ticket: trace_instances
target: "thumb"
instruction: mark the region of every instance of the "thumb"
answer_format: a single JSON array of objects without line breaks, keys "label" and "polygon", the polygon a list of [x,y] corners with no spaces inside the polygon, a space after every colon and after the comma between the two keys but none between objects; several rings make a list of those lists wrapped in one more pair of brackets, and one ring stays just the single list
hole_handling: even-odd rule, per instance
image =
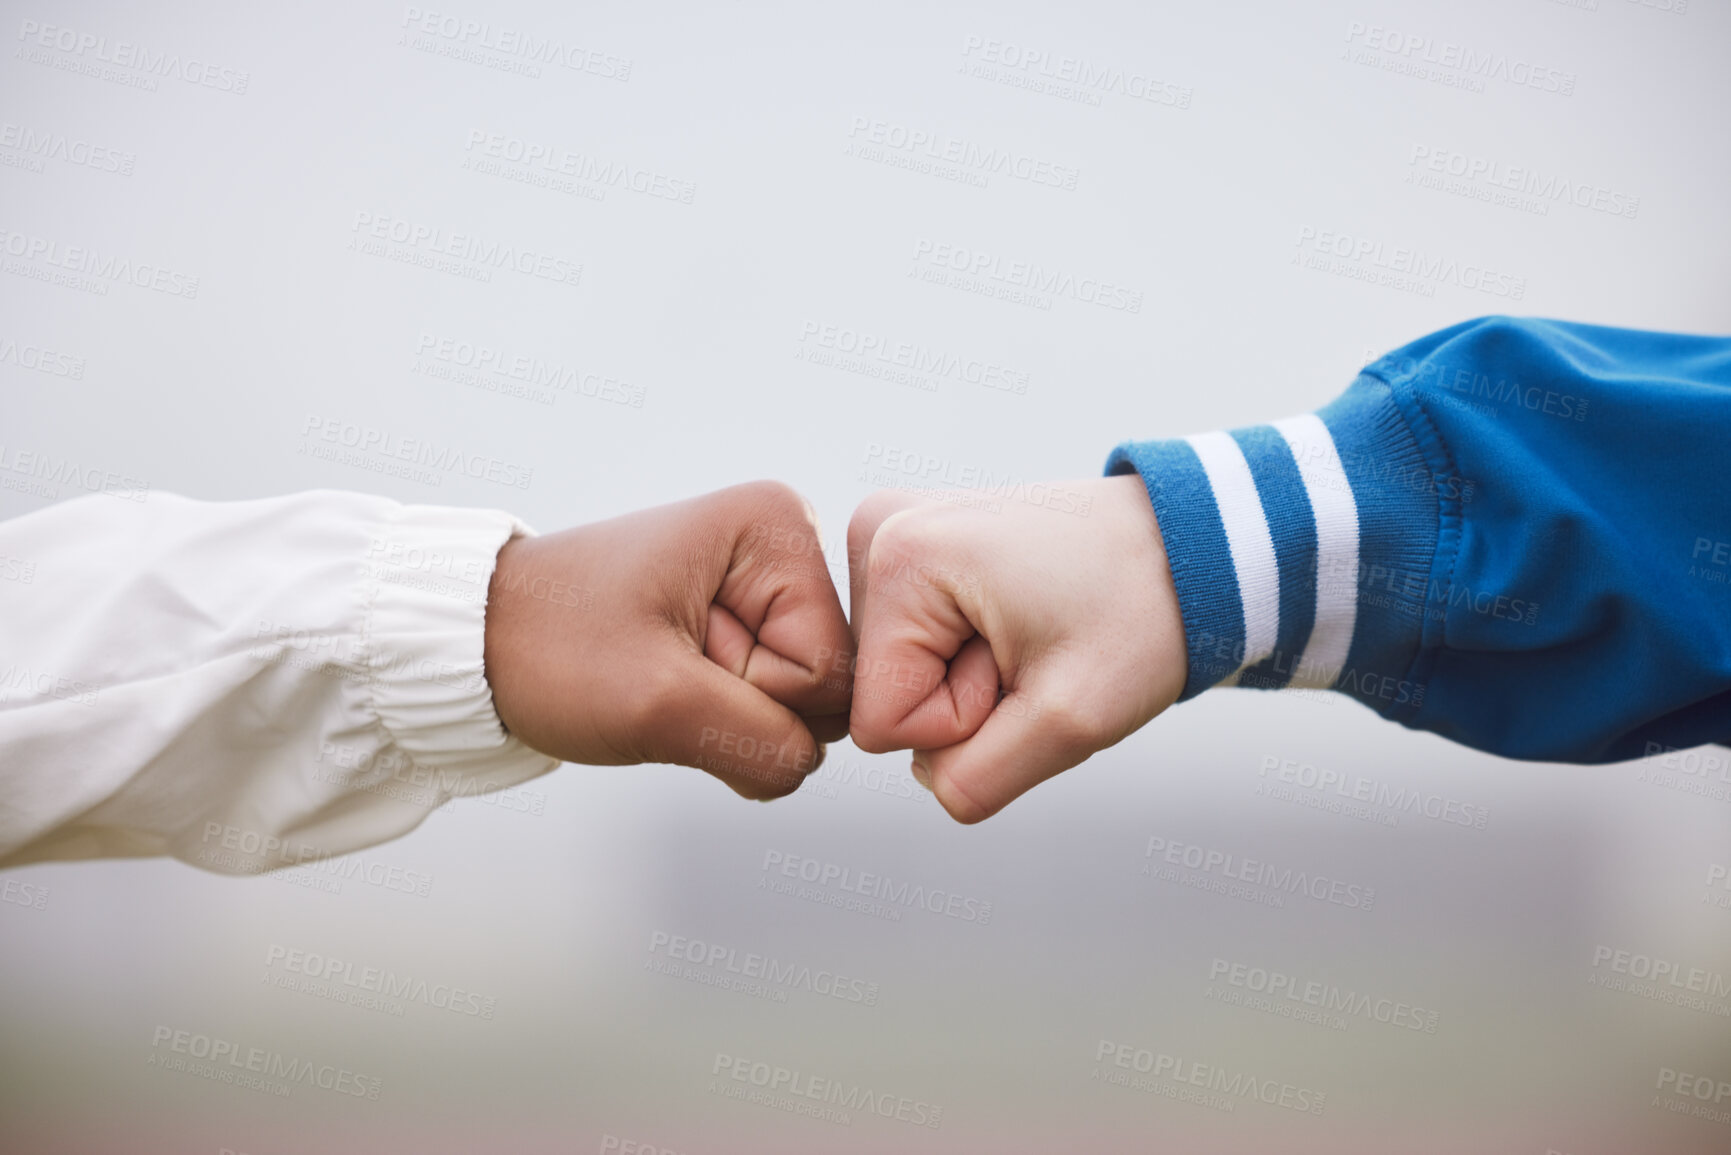
[{"label": "thumb", "polygon": [[1046,709],[1039,698],[1020,688],[1005,697],[970,738],[940,749],[916,750],[913,761],[913,775],[928,787],[947,812],[958,821],[970,825],[991,817],[1034,786],[1082,762],[1095,751],[1085,731],[1070,721],[1066,711]]},{"label": "thumb", "polygon": [[645,745],[650,759],[698,768],[712,774],[744,797],[763,801],[791,794],[821,761],[823,750],[802,718],[757,688],[698,654],[680,661],[680,677],[645,731]]},{"label": "thumb", "polygon": [[973,735],[997,703],[1001,678],[999,658],[990,639],[977,629],[961,596],[961,587],[974,585],[971,571],[957,567],[968,555],[948,530],[945,512],[911,509],[891,514],[874,532],[863,565],[854,576],[854,602],[859,638],[850,724],[853,742],[866,752],[944,747]]}]

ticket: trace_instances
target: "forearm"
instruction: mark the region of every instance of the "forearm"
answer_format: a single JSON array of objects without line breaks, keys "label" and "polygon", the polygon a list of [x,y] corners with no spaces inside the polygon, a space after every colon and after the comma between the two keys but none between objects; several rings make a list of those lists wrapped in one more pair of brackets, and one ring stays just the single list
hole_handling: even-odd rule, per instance
[{"label": "forearm", "polygon": [[1165,535],[1185,624],[1191,663],[1185,697],[1222,682],[1265,688],[1322,684],[1350,694],[1392,719],[1507,756],[1584,762],[1639,756],[1652,744],[1681,746],[1731,739],[1731,594],[1691,569],[1690,551],[1702,540],[1731,539],[1731,509],[1721,475],[1731,432],[1731,341],[1491,318],[1434,334],[1369,365],[1349,392],[1317,414],[1223,435],[1127,445],[1114,452],[1108,470],[1141,472]]},{"label": "forearm", "polygon": [[0,553],[35,560],[34,580],[2,603],[9,675],[0,714],[0,861],[166,853],[211,870],[248,872],[355,849],[403,834],[454,793],[507,787],[557,764],[507,737],[496,718],[482,664],[485,599],[494,555],[515,526],[497,512],[407,506],[357,494],[314,493],[263,501],[216,505],[156,493],[142,506],[95,496],[0,524]]}]

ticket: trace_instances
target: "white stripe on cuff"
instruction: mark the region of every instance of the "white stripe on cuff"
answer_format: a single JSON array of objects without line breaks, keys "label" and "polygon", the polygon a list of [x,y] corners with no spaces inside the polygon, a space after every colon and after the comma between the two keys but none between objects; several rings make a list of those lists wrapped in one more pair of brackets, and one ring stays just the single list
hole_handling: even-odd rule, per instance
[{"label": "white stripe on cuff", "polygon": [[1248,464],[1238,443],[1226,432],[1213,432],[1186,437],[1200,460],[1219,508],[1240,592],[1245,629],[1244,657],[1240,669],[1256,664],[1274,652],[1279,620],[1279,571],[1268,522]]},{"label": "white stripe on cuff", "polygon": [[1325,424],[1315,414],[1305,414],[1272,423],[1288,444],[1297,463],[1315,519],[1318,542],[1315,619],[1307,645],[1288,685],[1295,687],[1331,687],[1338,678],[1348,656],[1356,622],[1359,552],[1359,529],[1356,503],[1337,449]]}]

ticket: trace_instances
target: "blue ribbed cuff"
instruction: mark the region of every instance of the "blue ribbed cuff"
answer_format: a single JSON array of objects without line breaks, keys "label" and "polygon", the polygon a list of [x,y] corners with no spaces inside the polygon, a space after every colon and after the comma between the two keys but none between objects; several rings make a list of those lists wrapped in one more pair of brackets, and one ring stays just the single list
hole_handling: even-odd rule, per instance
[{"label": "blue ribbed cuff", "polygon": [[1187,440],[1124,443],[1112,452],[1105,467],[1108,475],[1139,472],[1148,491],[1162,535],[1185,626],[1190,671],[1179,701],[1191,698],[1235,672],[1243,661],[1245,626],[1242,600],[1221,515],[1200,459]]},{"label": "blue ribbed cuff", "polygon": [[1422,657],[1431,641],[1440,641],[1441,622],[1431,623],[1429,591],[1446,582],[1448,561],[1439,547],[1439,528],[1445,521],[1439,477],[1450,474],[1446,452],[1416,407],[1401,405],[1383,382],[1367,374],[1321,412],[1235,431],[1120,445],[1107,460],[1107,474],[1139,473],[1145,484],[1162,532],[1186,632],[1190,668],[1181,701],[1221,682],[1256,688],[1327,687],[1355,696],[1385,716],[1406,720],[1424,704]]}]

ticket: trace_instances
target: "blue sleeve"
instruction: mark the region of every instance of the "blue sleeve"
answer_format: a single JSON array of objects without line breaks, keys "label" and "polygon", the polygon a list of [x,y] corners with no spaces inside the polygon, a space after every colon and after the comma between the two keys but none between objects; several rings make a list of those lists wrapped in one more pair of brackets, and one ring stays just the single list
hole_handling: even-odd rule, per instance
[{"label": "blue sleeve", "polygon": [[1119,446],[1108,460],[1107,473],[1140,472],[1153,503],[1171,564],[1190,649],[1186,699],[1214,685],[1331,688],[1356,697],[1387,718],[1507,757],[1556,761],[1607,762],[1731,739],[1731,340],[1492,316],[1433,333],[1371,363],[1343,395],[1319,412],[1240,430]]}]

